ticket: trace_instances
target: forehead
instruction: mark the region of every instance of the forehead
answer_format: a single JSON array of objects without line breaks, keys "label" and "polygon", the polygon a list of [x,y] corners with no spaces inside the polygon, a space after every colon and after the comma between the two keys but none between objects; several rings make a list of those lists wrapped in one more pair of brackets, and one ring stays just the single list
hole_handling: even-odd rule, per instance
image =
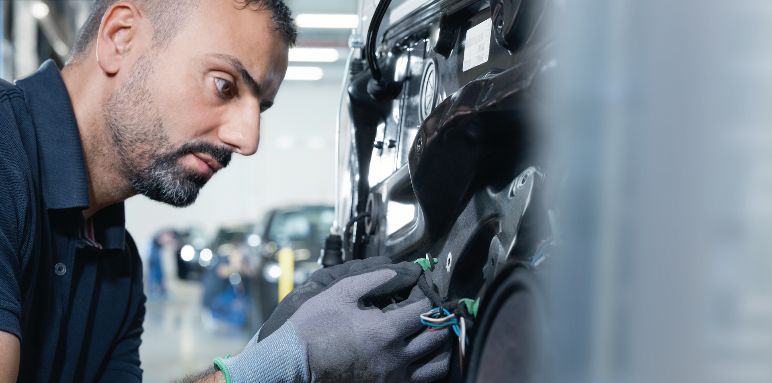
[{"label": "forehead", "polygon": [[271,12],[249,6],[245,8],[241,2],[234,0],[202,0],[199,6],[195,8],[171,44],[177,46],[169,48],[184,51],[186,57],[203,57],[209,55],[225,55],[237,58],[254,78],[265,87],[266,91],[277,90],[286,70],[288,46],[280,32],[275,30]]}]

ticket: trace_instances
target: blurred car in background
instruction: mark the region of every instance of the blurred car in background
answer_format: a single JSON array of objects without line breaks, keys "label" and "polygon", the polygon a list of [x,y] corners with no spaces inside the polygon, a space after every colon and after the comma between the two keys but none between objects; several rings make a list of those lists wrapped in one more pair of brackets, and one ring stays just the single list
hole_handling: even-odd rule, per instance
[{"label": "blurred car in background", "polygon": [[273,310],[278,302],[278,282],[282,273],[277,256],[281,249],[292,249],[294,264],[294,273],[293,277],[294,285],[300,284],[306,281],[309,275],[320,267],[317,261],[325,238],[329,233],[334,217],[334,207],[325,205],[303,205],[273,209],[266,214],[265,218],[252,235],[247,238],[249,245],[255,244],[260,257],[259,270],[254,275],[252,299],[254,303],[256,320],[255,325],[262,323]]},{"label": "blurred car in background", "polygon": [[196,226],[183,229],[177,230],[177,242],[178,246],[176,252],[177,277],[182,280],[200,280],[206,267],[211,263],[213,255],[211,250],[206,247],[208,241],[204,231]]},{"label": "blurred car in background", "polygon": [[243,327],[250,315],[249,278],[256,268],[256,253],[248,244],[247,240],[255,228],[250,224],[221,227],[208,247],[209,253],[202,254],[198,259],[205,261],[204,254],[208,260],[198,265],[206,268],[203,279],[203,306],[208,312],[212,321],[238,328]]}]

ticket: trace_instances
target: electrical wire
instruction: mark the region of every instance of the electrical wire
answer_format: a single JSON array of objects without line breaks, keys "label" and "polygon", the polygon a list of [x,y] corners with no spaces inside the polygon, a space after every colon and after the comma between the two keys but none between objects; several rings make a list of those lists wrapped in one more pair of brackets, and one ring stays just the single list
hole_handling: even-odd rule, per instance
[{"label": "electrical wire", "polygon": [[466,353],[466,346],[468,342],[466,331],[466,321],[464,317],[451,312],[445,308],[441,307],[437,307],[420,315],[420,320],[423,325],[433,329],[438,329],[450,327],[458,338],[458,345],[460,365],[463,369],[463,363]]},{"label": "electrical wire", "polygon": [[375,10],[368,29],[366,45],[366,56],[369,69],[373,78],[376,82],[381,83],[383,76],[377,62],[376,53],[376,44],[378,32],[386,12],[388,10],[391,0],[381,0],[378,4]]},{"label": "electrical wire", "polygon": [[459,353],[460,365],[463,370],[463,363],[465,359],[467,338],[466,335],[466,326],[465,319],[461,316],[459,320],[460,334],[458,337],[459,349]]},{"label": "electrical wire", "polygon": [[347,223],[345,228],[345,232],[349,232],[349,231],[353,226],[356,223],[362,219],[372,216],[371,215],[370,213],[361,213],[351,218],[348,223]]}]

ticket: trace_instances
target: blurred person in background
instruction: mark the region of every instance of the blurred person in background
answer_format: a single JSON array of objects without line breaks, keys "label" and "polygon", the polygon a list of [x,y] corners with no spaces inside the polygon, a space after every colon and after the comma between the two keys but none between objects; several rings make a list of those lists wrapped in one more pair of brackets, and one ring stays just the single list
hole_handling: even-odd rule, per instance
[{"label": "blurred person in background", "polygon": [[147,263],[147,282],[148,290],[147,294],[149,299],[165,299],[167,296],[167,284],[166,275],[175,276],[173,253],[178,247],[177,233],[172,230],[163,230],[153,237],[150,244],[146,261]]},{"label": "blurred person in background", "polygon": [[[0,249],[0,381],[141,382],[139,353],[145,310],[141,262],[134,242],[125,230],[123,200],[138,194],[179,207],[191,205],[208,179],[230,162],[232,152],[251,156],[258,148],[261,112],[271,107],[288,66],[288,50],[297,36],[289,11],[281,0],[97,0],[63,69],[47,60],[35,74],[14,83],[0,83]],[[362,261],[324,270],[316,284],[285,300],[260,333],[236,357],[215,360],[215,366],[188,381],[434,381],[448,372],[447,332],[425,330],[417,318],[432,305],[416,284],[422,270],[413,263],[392,264],[386,261]],[[364,297],[396,295],[410,289],[410,297],[383,307],[360,305]]]},{"label": "blurred person in background", "polygon": [[147,261],[148,263],[147,268],[148,272],[147,281],[148,290],[147,293],[148,299],[163,298],[166,296],[166,290],[164,284],[164,275],[162,263],[162,252],[161,233],[152,238],[148,253]]}]

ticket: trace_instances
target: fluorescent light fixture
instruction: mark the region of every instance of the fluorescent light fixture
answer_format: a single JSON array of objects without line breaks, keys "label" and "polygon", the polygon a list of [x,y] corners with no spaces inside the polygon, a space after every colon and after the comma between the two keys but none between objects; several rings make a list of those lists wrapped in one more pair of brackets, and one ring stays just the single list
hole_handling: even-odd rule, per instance
[{"label": "fluorescent light fixture", "polygon": [[289,62],[324,62],[329,63],[338,61],[340,57],[338,50],[333,48],[291,48],[289,51]]},{"label": "fluorescent light fixture", "polygon": [[357,15],[353,14],[299,14],[295,19],[296,24],[299,28],[320,29],[353,29],[357,28],[359,20]]},{"label": "fluorescent light fixture", "polygon": [[320,67],[306,66],[289,66],[285,78],[287,80],[310,81],[316,81],[322,79],[324,75],[324,71]]},{"label": "fluorescent light fixture", "polygon": [[42,1],[34,1],[30,6],[30,12],[33,17],[39,20],[44,18],[49,15],[50,10],[47,4]]},{"label": "fluorescent light fixture", "polygon": [[306,139],[306,145],[308,149],[315,150],[323,149],[325,146],[325,142],[324,138],[317,136],[311,136]]},{"label": "fluorescent light fixture", "polygon": [[295,140],[293,137],[289,136],[281,136],[276,139],[276,145],[281,149],[285,150],[292,149],[295,145]]}]

